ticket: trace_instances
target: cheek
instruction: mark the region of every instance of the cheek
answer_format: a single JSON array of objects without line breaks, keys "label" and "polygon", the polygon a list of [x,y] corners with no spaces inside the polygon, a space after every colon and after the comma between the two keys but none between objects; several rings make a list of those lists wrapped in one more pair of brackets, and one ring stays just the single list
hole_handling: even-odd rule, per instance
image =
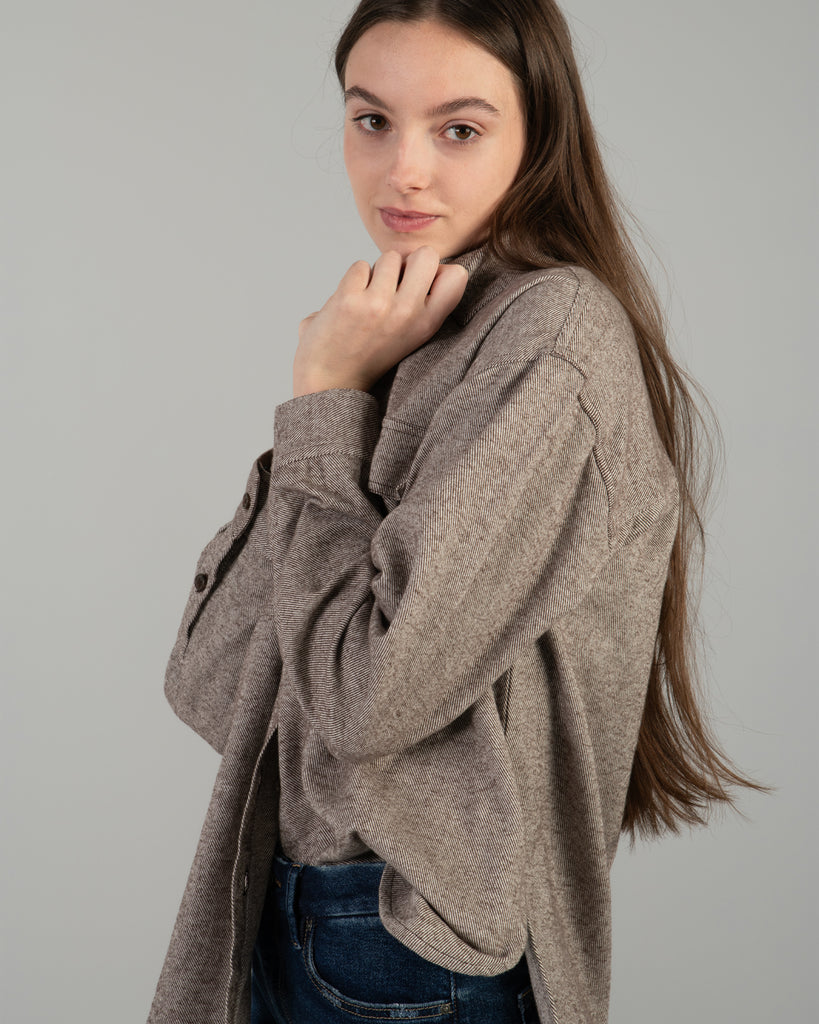
[{"label": "cheek", "polygon": [[349,140],[345,139],[344,150],[344,157],[346,172],[354,195],[358,198],[372,191],[372,187],[378,173],[378,168],[375,156],[372,152],[363,151],[360,141],[353,139]]},{"label": "cheek", "polygon": [[351,184],[355,188],[355,181],[357,174],[355,163],[355,159],[354,148],[348,134],[345,133],[343,145],[343,155],[346,172]]},{"label": "cheek", "polygon": [[526,136],[521,126],[511,139],[508,151],[507,179],[510,186],[516,179],[526,154]]},{"label": "cheek", "polygon": [[522,157],[522,152],[517,140],[512,139],[504,152],[503,159],[498,162],[491,179],[490,189],[494,197],[493,207],[499,202],[515,181]]},{"label": "cheek", "polygon": [[355,187],[355,182],[361,178],[364,167],[364,163],[360,149],[360,142],[349,131],[344,135],[343,153],[346,171],[351,182]]},{"label": "cheek", "polygon": [[467,186],[470,194],[471,206],[477,212],[479,208],[484,213],[494,208],[506,193],[514,180],[517,164],[509,160],[502,160],[484,168],[482,173],[471,178],[471,185]]}]

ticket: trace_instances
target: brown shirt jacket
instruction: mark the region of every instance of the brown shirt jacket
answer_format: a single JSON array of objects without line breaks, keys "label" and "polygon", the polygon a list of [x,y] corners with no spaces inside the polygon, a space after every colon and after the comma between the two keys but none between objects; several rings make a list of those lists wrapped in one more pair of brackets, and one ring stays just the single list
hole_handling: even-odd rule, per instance
[{"label": "brown shirt jacket", "polygon": [[458,258],[471,274],[464,298],[438,334],[382,378],[371,393],[341,388],[297,397],[276,407],[273,449],[257,460],[236,514],[203,551],[166,676],[166,694],[178,715],[224,755],[151,1012],[151,1024],[237,1024],[248,1021],[250,960],[276,839],[293,858],[316,864],[376,855],[386,861],[378,908],[385,927],[409,948],[449,970],[490,976],[510,968],[525,952],[540,1020],[547,1024],[604,1024],[608,1014],[611,938],[609,872],[615,855],[678,512],[677,481],[654,426],[632,329],[622,307],[591,273],[573,266],[523,273],[497,267],[481,248]]}]

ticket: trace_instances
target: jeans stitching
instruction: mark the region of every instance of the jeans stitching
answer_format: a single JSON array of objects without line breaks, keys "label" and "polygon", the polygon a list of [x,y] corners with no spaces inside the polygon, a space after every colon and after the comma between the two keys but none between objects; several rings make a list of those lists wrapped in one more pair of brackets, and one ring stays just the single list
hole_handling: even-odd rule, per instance
[{"label": "jeans stitching", "polygon": [[386,1007],[382,1010],[376,1010],[371,1014],[364,1013],[345,1000],[320,979],[315,968],[312,956],[313,940],[313,929],[314,919],[307,917],[306,923],[305,937],[302,950],[302,957],[307,975],[311,982],[326,1000],[344,1011],[365,1019],[376,1020],[427,1020],[453,1012],[452,1002],[423,1004],[419,1004],[418,1009],[423,1010],[428,1008],[430,1012],[421,1016],[414,1014],[410,1017],[384,1016],[390,1012]]},{"label": "jeans stitching", "polygon": [[517,1002],[522,1024],[527,1024],[529,1017],[529,1009],[535,1005],[533,989],[531,984],[518,994]]}]

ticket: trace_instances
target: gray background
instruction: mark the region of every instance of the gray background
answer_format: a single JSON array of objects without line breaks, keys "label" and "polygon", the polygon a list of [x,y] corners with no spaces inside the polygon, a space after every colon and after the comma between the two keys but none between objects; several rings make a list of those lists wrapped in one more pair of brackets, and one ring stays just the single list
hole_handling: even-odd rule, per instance
[{"label": "gray background", "polygon": [[[271,444],[273,407],[288,396],[298,320],[323,303],[352,259],[374,255],[348,194],[340,152],[341,111],[328,57],[350,0],[289,4],[248,0],[6,0],[0,4],[0,326],[2,334],[3,543],[2,672],[2,1015],[7,1022],[141,1022],[146,1015],[217,768],[217,755],[173,717],[162,695],[163,672],[199,550],[235,507],[253,458]],[[805,1021],[816,1019],[816,760],[816,610],[815,308],[817,262],[815,77],[807,58],[816,41],[815,3],[693,0],[569,0],[568,8],[610,169],[664,264],[651,266],[671,310],[677,354],[710,394],[725,430],[728,471],[712,514],[704,604],[714,720],[723,743],[744,769],[781,788],[774,797],[742,795],[745,815],[719,817],[711,829],[620,852],[614,868],[615,950],[611,1014],[613,1024]]]}]

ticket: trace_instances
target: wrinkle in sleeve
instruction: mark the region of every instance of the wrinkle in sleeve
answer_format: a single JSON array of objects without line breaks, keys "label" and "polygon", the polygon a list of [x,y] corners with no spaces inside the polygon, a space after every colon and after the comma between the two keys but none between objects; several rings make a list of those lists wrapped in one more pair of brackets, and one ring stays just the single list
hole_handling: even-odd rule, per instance
[{"label": "wrinkle in sleeve", "polygon": [[580,602],[609,556],[608,497],[594,457],[595,430],[577,398],[583,377],[561,357],[545,355],[532,360],[494,366],[462,381],[439,407],[419,448],[410,482],[399,505],[387,515],[366,486],[368,467],[379,429],[377,402],[366,392],[338,389],[301,396],[277,407],[271,484],[276,626],[286,677],[330,753],[343,760],[364,761],[398,752],[452,723],[504,673],[519,651]]}]

